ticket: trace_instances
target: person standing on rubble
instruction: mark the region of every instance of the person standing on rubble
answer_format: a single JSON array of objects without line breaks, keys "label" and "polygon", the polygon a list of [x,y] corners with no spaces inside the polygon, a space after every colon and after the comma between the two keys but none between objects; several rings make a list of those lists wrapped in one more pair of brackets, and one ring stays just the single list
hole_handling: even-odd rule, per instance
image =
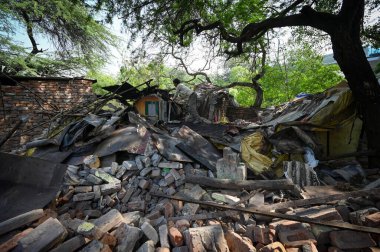
[{"label": "person standing on rubble", "polygon": [[181,106],[185,112],[189,114],[189,116],[186,120],[193,122],[199,122],[203,121],[199,114],[198,115],[197,106],[197,96],[196,92],[195,92],[185,85],[177,78],[175,78],[174,80],[173,78],[173,83],[176,88],[176,90],[175,94],[173,98],[173,101]]}]

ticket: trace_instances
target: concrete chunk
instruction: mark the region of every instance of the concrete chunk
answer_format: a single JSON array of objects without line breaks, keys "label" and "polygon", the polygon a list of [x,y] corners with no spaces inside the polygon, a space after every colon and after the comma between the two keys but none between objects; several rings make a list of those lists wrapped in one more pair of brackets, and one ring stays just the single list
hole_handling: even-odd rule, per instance
[{"label": "concrete chunk", "polygon": [[119,191],[120,189],[121,191],[121,184],[119,183],[113,183],[111,184],[106,184],[100,185],[101,194],[104,195],[108,195]]},{"label": "concrete chunk", "polygon": [[163,247],[170,248],[168,236],[168,226],[166,225],[161,225],[159,228],[159,236],[161,247]]},{"label": "concrete chunk", "polygon": [[95,198],[95,193],[93,192],[90,192],[86,193],[79,193],[74,195],[73,197],[73,201],[84,201],[91,200]]},{"label": "concrete chunk", "polygon": [[166,168],[179,169],[183,168],[183,167],[182,163],[176,162],[160,162],[158,165],[159,168]]},{"label": "concrete chunk", "polygon": [[49,218],[26,236],[20,240],[16,250],[25,251],[48,251],[48,250],[64,240],[68,234],[65,228],[57,219]]},{"label": "concrete chunk", "polygon": [[123,161],[122,166],[123,166],[127,169],[125,170],[138,170],[138,168],[135,161]]},{"label": "concrete chunk", "polygon": [[133,251],[134,248],[136,244],[142,237],[143,232],[139,228],[130,226],[124,223],[123,223],[116,229],[115,233],[115,237],[116,237],[118,242],[117,244],[116,251],[119,252],[129,251]]},{"label": "concrete chunk", "polygon": [[144,222],[141,226],[141,228],[144,233],[146,237],[154,242],[154,246],[158,242],[159,238],[157,233],[153,226],[148,223],[149,222]]},{"label": "concrete chunk", "polygon": [[376,242],[371,238],[370,234],[366,233],[358,232],[347,230],[341,230],[339,231],[331,231],[330,234],[331,244],[341,249],[357,249],[366,248],[374,246],[376,246]]},{"label": "concrete chunk", "polygon": [[86,241],[84,237],[80,235],[78,235],[66,241],[55,248],[56,249],[51,250],[51,252],[74,252],[85,244],[86,244]]},{"label": "concrete chunk", "polygon": [[112,209],[107,213],[94,221],[93,223],[103,232],[107,232],[111,230],[113,228],[121,223],[124,219],[120,212],[116,209]]},{"label": "concrete chunk", "polygon": [[155,247],[154,247],[155,245],[153,241],[151,240],[146,241],[142,246],[141,244],[140,248],[135,252],[153,252],[155,251]]},{"label": "concrete chunk", "polygon": [[228,252],[229,250],[226,240],[225,241],[223,230],[220,225],[213,225],[211,226],[207,226],[196,228],[191,228],[184,232],[186,240],[186,244],[188,245],[190,252],[213,251],[221,251]]}]

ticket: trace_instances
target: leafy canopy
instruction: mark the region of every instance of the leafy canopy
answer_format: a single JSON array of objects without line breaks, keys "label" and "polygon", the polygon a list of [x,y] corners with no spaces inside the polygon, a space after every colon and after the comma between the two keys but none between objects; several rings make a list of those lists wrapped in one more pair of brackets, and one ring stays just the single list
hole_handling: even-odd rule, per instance
[{"label": "leafy canopy", "polygon": [[[54,74],[54,67],[65,71],[64,64],[69,68],[74,69],[82,66],[87,67],[98,66],[98,64],[105,60],[109,53],[109,45],[115,45],[116,41],[116,37],[104,26],[95,20],[93,16],[81,1],[59,0],[42,1],[32,0],[19,1],[17,0],[0,0],[0,40],[3,42],[0,48],[2,57],[0,63],[8,68],[9,73],[19,73],[25,70],[31,72],[35,71],[36,74]],[[46,53],[46,48],[42,48],[38,41],[38,37],[49,41],[56,51],[53,53]],[[22,32],[28,36],[30,44],[20,44],[16,39],[16,33]],[[34,55],[43,55],[35,59]],[[54,64],[57,61],[61,62]]]}]

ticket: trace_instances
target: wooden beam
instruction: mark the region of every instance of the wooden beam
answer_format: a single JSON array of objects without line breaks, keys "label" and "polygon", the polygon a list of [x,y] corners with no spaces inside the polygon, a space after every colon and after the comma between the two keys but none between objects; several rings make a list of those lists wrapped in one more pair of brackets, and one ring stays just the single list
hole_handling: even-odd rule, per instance
[{"label": "wooden beam", "polygon": [[202,185],[208,187],[223,189],[242,190],[242,189],[249,190],[263,189],[266,190],[293,190],[298,191],[297,186],[293,184],[291,180],[286,179],[274,180],[254,180],[236,181],[228,179],[220,179],[202,176],[187,175],[185,179],[186,182],[196,184]]},{"label": "wooden beam", "polygon": [[296,200],[284,202],[279,203],[264,207],[265,209],[266,210],[286,208],[290,207],[295,208],[313,205],[323,204],[328,202],[346,199],[350,197],[356,197],[367,196],[371,194],[379,194],[380,192],[380,188],[376,189],[370,189],[344,193],[338,194],[328,195],[326,196],[313,198]]},{"label": "wooden beam", "polygon": [[236,206],[223,205],[213,202],[206,202],[198,200],[191,199],[175,196],[171,196],[159,193],[151,193],[152,196],[165,198],[198,204],[212,207],[243,212],[253,214],[261,215],[270,217],[296,221],[301,222],[319,225],[337,228],[363,232],[376,234],[380,234],[380,228],[375,228],[369,227],[350,224],[351,223],[340,222],[324,221],[305,217],[301,217],[296,215],[290,215],[272,212],[268,212],[250,208],[250,209],[245,208]]}]

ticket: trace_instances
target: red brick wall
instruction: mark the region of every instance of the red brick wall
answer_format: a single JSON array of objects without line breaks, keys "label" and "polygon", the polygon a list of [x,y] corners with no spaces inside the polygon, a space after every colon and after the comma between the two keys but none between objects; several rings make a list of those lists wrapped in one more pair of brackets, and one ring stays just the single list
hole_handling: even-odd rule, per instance
[{"label": "red brick wall", "polygon": [[[31,140],[41,135],[44,129],[48,127],[50,119],[57,113],[62,110],[67,110],[80,105],[95,98],[91,88],[93,81],[84,79],[54,79],[40,78],[42,79],[21,80],[17,81],[22,85],[10,86],[3,83],[0,87],[0,138],[6,134],[18,120],[21,115],[28,115],[29,119],[1,148],[2,151],[9,151],[17,148]],[[45,125],[38,126],[43,123]]]}]

